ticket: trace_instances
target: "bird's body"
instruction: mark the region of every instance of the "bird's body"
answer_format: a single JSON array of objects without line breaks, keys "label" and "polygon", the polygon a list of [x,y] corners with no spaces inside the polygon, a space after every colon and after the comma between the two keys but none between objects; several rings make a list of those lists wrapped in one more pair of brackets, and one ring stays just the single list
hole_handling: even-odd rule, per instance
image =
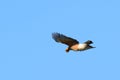
[{"label": "bird's body", "polygon": [[71,46],[71,48],[69,49],[76,51],[84,50],[87,46],[86,44],[78,44]]},{"label": "bird's body", "polygon": [[58,42],[68,45],[68,49],[67,47],[66,52],[69,52],[69,50],[78,51],[83,51],[91,48],[95,48],[90,45],[90,44],[94,43],[93,42],[89,40],[83,43],[80,43],[76,40],[72,38],[71,38],[59,33],[53,33],[52,36],[55,41]]}]

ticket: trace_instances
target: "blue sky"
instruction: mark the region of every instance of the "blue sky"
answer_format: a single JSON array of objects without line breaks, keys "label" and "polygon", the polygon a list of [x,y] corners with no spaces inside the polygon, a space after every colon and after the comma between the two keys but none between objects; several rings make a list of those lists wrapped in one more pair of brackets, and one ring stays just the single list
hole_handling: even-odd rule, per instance
[{"label": "blue sky", "polygon": [[[2,0],[0,3],[0,76],[0,80],[120,80],[120,48],[119,50],[120,40],[119,36],[120,34],[120,0]],[[51,37],[51,32],[58,32],[77,39],[81,42],[88,40],[92,40],[94,42],[93,46],[97,48],[81,52],[77,52],[71,51],[67,54],[66,54],[65,50],[67,46],[65,45],[56,43]]]}]

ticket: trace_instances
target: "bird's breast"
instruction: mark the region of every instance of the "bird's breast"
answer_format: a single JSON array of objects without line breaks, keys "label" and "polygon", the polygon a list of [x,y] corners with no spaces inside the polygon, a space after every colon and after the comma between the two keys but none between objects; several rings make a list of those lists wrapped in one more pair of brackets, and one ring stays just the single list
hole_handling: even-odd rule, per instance
[{"label": "bird's breast", "polygon": [[78,46],[78,50],[84,50],[87,46],[87,44],[79,44]]},{"label": "bird's breast", "polygon": [[73,45],[71,48],[71,49],[76,51],[79,50],[84,50],[85,49],[87,45],[85,44],[75,44],[77,45]]}]

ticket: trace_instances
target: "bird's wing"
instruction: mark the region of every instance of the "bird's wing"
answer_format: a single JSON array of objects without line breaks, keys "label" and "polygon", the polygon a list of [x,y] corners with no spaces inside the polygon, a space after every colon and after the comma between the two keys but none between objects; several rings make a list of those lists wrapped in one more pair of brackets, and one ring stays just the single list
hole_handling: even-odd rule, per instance
[{"label": "bird's wing", "polygon": [[70,46],[80,43],[78,41],[72,38],[71,38],[59,33],[54,33],[53,32],[52,37],[56,42],[59,42],[67,45]]}]

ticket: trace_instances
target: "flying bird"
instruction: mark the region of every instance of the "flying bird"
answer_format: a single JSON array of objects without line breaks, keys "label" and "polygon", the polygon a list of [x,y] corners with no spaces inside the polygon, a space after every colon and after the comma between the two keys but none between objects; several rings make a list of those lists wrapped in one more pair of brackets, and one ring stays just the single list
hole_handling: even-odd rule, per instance
[{"label": "flying bird", "polygon": [[82,51],[87,50],[92,48],[96,48],[90,45],[90,44],[94,43],[90,40],[87,40],[87,41],[83,43],[79,43],[77,40],[70,37],[68,37],[62,34],[58,33],[52,33],[52,38],[57,42],[62,43],[68,45],[67,49],[66,47],[66,52],[69,52],[70,50],[77,51]]}]

